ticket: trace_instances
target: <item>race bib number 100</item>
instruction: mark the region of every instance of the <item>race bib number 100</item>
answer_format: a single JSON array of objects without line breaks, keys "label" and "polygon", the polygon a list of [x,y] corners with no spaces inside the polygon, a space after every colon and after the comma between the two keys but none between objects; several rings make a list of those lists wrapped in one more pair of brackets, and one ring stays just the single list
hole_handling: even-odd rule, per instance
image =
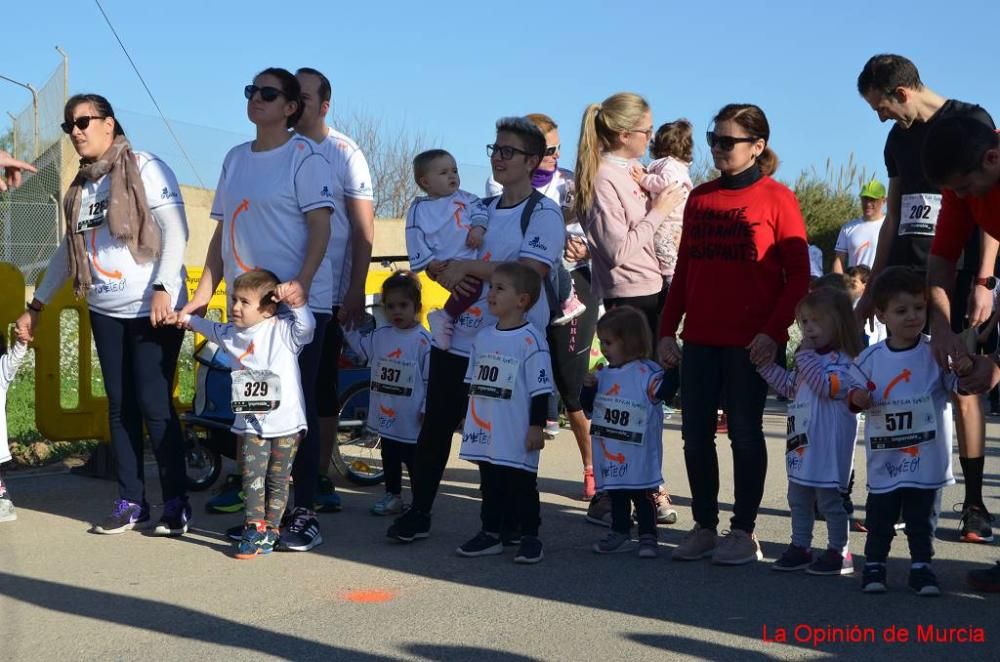
[{"label": "race bib number 100", "polygon": [[473,371],[470,388],[470,396],[481,397],[503,400],[510,400],[513,396],[516,384],[520,360],[516,358],[495,353],[477,356]]},{"label": "race bib number 100", "polygon": [[270,371],[245,369],[232,372],[231,406],[234,413],[267,413],[279,408],[281,397],[281,384],[278,375]]},{"label": "race bib number 100", "polygon": [[941,194],[921,193],[907,194],[902,196],[898,234],[902,236],[931,236],[935,234],[936,225],[940,211],[942,198]]}]

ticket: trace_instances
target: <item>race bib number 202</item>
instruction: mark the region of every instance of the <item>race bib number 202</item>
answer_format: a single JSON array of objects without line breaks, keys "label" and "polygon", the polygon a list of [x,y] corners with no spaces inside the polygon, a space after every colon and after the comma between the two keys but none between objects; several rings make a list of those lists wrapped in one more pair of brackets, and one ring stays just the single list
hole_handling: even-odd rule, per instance
[{"label": "race bib number 202", "polygon": [[902,236],[931,236],[935,234],[936,225],[941,208],[942,195],[938,194],[923,193],[907,194],[902,196],[898,234]]}]

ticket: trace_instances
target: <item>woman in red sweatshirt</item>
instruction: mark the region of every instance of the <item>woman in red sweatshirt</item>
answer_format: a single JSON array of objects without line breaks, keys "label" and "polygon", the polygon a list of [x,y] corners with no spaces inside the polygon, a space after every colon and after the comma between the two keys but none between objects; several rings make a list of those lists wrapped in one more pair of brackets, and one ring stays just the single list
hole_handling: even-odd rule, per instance
[{"label": "woman in red sweatshirt", "polygon": [[[707,137],[720,177],[693,190],[686,206],[677,266],[661,321],[660,359],[668,368],[681,363],[684,453],[692,495],[692,511],[696,524],[674,552],[673,559],[690,560],[711,556],[714,563],[734,565],[762,559],[754,528],[766,476],[767,457],[761,421],[768,388],[754,367],[773,361],[778,345],[787,340],[787,329],[793,321],[796,302],[808,292],[809,260],[804,222],[794,193],[771,177],[779,161],[768,145],[770,129],[762,109],[750,104],[730,104],[720,110]],[[729,536],[717,536],[719,475],[715,439],[717,408],[724,397],[733,455],[735,498]],[[675,335],[684,317],[683,346],[680,350]]]}]

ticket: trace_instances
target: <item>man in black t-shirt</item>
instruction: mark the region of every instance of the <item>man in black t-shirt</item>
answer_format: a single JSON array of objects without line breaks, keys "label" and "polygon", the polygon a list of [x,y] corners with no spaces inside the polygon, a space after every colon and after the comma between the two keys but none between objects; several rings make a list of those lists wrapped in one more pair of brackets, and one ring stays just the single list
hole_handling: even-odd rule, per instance
[{"label": "man in black t-shirt", "polygon": [[[889,180],[888,209],[881,231],[872,273],[873,280],[886,266],[908,266],[925,271],[942,202],[940,192],[924,175],[921,158],[924,139],[930,127],[945,117],[968,114],[994,129],[991,116],[977,105],[946,99],[924,85],[914,64],[903,56],[883,54],[874,56],[867,62],[858,79],[858,91],[883,122],[891,119],[895,121],[886,141],[884,153]],[[970,238],[957,265],[957,274],[951,298],[951,328],[931,321],[933,346],[943,368],[947,369],[947,355],[959,355],[958,347],[974,350],[976,327],[992,316],[993,294],[988,285],[995,274],[998,241],[978,231]],[[979,396],[955,396],[957,431],[960,461],[965,479],[965,495],[959,533],[962,540],[970,542],[992,541],[991,519],[982,500],[984,459],[985,421]],[[855,309],[860,320],[868,320],[873,314],[872,288],[867,288]]]}]

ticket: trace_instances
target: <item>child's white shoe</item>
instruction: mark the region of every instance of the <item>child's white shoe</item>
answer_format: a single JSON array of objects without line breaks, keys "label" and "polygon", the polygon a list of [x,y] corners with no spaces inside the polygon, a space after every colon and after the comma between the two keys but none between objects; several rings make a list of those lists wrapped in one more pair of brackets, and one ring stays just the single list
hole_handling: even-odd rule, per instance
[{"label": "child's white shoe", "polygon": [[389,493],[386,493],[383,498],[374,504],[371,509],[372,514],[383,516],[386,515],[393,515],[400,514],[403,510],[403,502],[400,496]]},{"label": "child's white shoe", "polygon": [[452,318],[443,310],[438,309],[432,311],[427,315],[427,319],[430,329],[434,345],[440,349],[447,350],[450,348],[454,325]]},{"label": "child's white shoe", "polygon": [[16,510],[12,501],[6,497],[2,497],[0,500],[0,522],[16,521],[17,517]]}]

